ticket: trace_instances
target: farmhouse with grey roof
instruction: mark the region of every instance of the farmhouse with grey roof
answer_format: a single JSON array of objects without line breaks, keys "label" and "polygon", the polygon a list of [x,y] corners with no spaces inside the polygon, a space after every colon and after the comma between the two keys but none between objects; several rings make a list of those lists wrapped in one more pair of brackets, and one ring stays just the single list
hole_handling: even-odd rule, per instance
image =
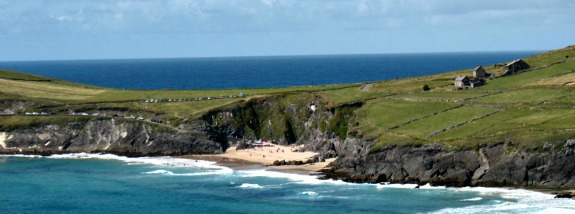
[{"label": "farmhouse with grey roof", "polygon": [[505,65],[506,70],[500,75],[503,76],[512,75],[526,69],[530,68],[530,66],[525,62],[521,59],[517,59]]},{"label": "farmhouse with grey roof", "polygon": [[464,76],[460,75],[462,76],[459,76],[454,79],[454,83],[455,87],[460,88],[468,88],[470,85],[470,81],[468,77]]},{"label": "farmhouse with grey roof", "polygon": [[486,71],[483,67],[484,66],[479,65],[478,66],[474,68],[473,75],[473,77],[477,79],[478,78],[482,78],[482,79],[486,77],[487,76],[487,72]]}]

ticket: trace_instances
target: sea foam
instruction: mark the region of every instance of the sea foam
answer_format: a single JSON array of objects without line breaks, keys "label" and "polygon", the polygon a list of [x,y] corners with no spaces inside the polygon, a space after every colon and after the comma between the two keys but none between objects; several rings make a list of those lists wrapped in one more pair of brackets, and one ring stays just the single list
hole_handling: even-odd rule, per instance
[{"label": "sea foam", "polygon": [[320,180],[317,176],[285,173],[282,172],[270,171],[263,169],[258,170],[242,170],[237,172],[240,177],[261,177],[278,178],[282,178],[287,179],[292,182],[299,184],[307,184],[314,185],[321,184],[344,185],[359,185],[357,184],[349,183],[339,180]]},{"label": "sea foam", "polygon": [[259,189],[264,188],[258,184],[255,184],[245,183],[241,185],[240,184],[239,188],[250,189]]},{"label": "sea foam", "polygon": [[38,155],[34,155],[18,154],[0,154],[0,157],[11,157],[28,158],[40,158],[43,156]]},{"label": "sea foam", "polygon": [[153,170],[155,171],[145,172],[143,173],[146,174],[160,174],[173,175],[174,173],[170,171],[164,170]]},{"label": "sea foam", "polygon": [[[462,188],[447,188],[448,191],[475,192],[483,196],[496,196],[496,195],[509,200],[507,201],[500,201],[495,204],[476,205],[459,208],[446,208],[433,213],[462,213],[466,214],[477,213],[557,213],[575,213],[575,201],[568,199],[555,199],[553,195],[533,191],[518,189],[493,188],[479,187],[464,187]],[[464,199],[464,201],[476,201],[483,200],[482,196],[477,198]]]},{"label": "sea foam", "polygon": [[[209,161],[188,159],[169,157],[165,156],[161,157],[128,157],[109,154],[85,153],[74,153],[70,154],[61,154],[48,156],[45,158],[58,159],[92,159],[115,160],[126,162],[127,164],[132,165],[146,164],[164,167],[177,168],[186,168],[204,170],[201,172],[179,174],[173,173],[162,173],[166,175],[185,176],[216,175],[219,174],[228,174],[233,173],[232,169],[224,166],[220,166],[213,162]],[[152,171],[153,173],[160,170]]]},{"label": "sea foam", "polygon": [[318,196],[318,193],[313,191],[307,191],[303,192],[300,194],[305,195],[309,196],[314,197]]},{"label": "sea foam", "polygon": [[473,197],[475,198],[464,199],[460,201],[479,201],[483,199],[484,198],[478,197]]}]

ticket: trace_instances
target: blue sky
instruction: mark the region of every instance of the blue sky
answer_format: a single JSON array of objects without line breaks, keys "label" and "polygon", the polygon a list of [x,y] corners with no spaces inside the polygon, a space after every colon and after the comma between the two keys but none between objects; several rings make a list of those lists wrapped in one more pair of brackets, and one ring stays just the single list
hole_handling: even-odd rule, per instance
[{"label": "blue sky", "polygon": [[432,52],[522,50],[548,50],[575,44],[575,1],[570,0],[344,0],[113,0],[0,0],[0,61],[25,60],[144,58],[286,55]]}]

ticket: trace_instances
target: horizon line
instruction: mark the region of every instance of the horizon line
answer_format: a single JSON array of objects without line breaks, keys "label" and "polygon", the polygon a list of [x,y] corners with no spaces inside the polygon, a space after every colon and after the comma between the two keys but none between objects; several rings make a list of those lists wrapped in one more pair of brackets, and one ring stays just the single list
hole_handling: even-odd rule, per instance
[{"label": "horizon line", "polygon": [[443,54],[466,53],[503,53],[507,52],[511,53],[516,52],[542,52],[551,51],[549,50],[504,50],[482,51],[450,51],[428,52],[405,52],[383,53],[347,53],[325,54],[296,54],[274,55],[247,55],[225,56],[201,56],[179,57],[159,57],[155,58],[151,57],[141,57],[113,58],[90,58],[68,59],[51,59],[29,60],[10,60],[8,61],[0,60],[0,63],[23,62],[45,62],[68,61],[101,61],[124,60],[150,60],[173,59],[213,59],[236,58],[264,58],[268,57],[272,58],[287,57],[312,57],[335,56],[351,56],[374,55],[399,55],[432,54]]}]

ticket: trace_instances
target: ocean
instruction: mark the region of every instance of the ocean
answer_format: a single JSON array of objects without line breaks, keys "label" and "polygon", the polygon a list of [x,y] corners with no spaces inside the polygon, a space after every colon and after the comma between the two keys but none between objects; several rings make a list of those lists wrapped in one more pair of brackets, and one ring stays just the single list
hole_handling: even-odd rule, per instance
[{"label": "ocean", "polygon": [[240,57],[156,59],[102,60],[42,61],[0,62],[0,68],[30,73],[75,82],[106,87],[122,89],[170,89],[174,90],[191,89],[259,88],[314,85],[323,84],[336,84],[366,82],[427,75],[449,71],[472,68],[478,65],[487,65],[511,61],[518,58],[522,58],[540,53],[540,51],[525,51],[521,52],[501,52],[390,54],[351,55],[300,56]]},{"label": "ocean", "polygon": [[425,186],[415,189],[415,185],[384,184],[358,184],[329,180],[320,180],[313,176],[270,171],[263,169],[231,169],[208,161],[161,157],[129,158],[106,154],[81,154],[55,155],[48,157],[15,155],[9,156],[0,156],[0,213],[291,213],[447,213],[573,213],[575,209],[575,200],[567,199],[554,199],[552,195],[517,189],[485,188],[452,188]]}]

